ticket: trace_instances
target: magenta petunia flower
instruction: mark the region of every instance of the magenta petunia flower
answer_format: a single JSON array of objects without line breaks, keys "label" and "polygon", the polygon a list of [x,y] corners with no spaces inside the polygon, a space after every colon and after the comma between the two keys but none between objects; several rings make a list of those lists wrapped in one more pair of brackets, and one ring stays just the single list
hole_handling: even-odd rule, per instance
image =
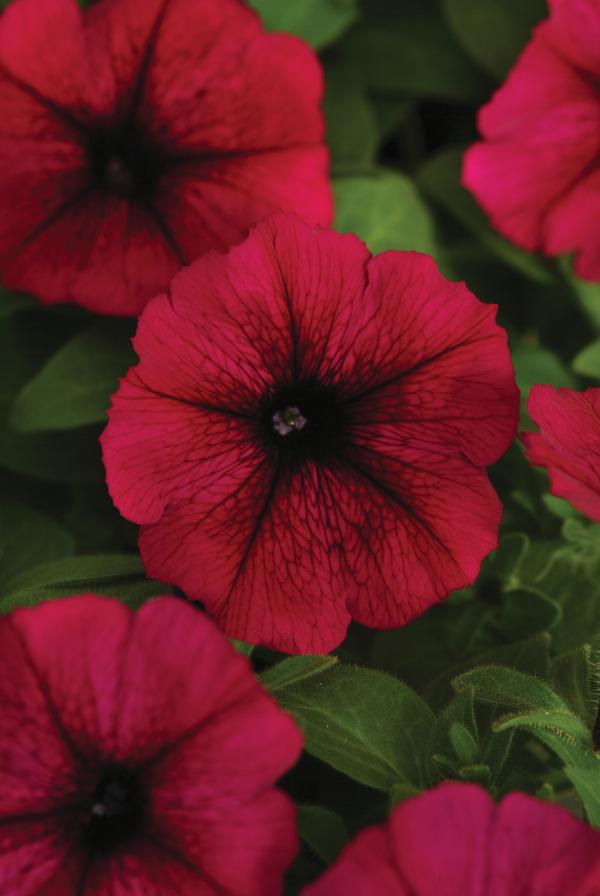
[{"label": "magenta petunia flower", "polygon": [[551,18],[539,26],[504,84],[479,114],[479,128],[484,140],[467,151],[463,173],[464,183],[474,194],[491,218],[493,225],[511,240],[528,250],[540,250],[549,255],[577,252],[576,272],[585,279],[600,280],[600,65],[600,2],[596,0],[550,0]]},{"label": "magenta petunia flower", "polygon": [[111,599],[86,596],[56,601],[0,618],[0,892],[5,896],[275,896],[282,892],[282,877],[297,848],[293,805],[273,784],[296,760],[302,739],[294,724],[261,687],[248,666],[207,618],[176,598],[154,599],[135,614]]},{"label": "magenta petunia flower", "polygon": [[528,410],[532,419],[540,428],[540,433],[522,433],[521,438],[527,449],[527,455],[531,463],[548,469],[552,494],[570,501],[578,509],[600,523],[600,388],[589,388],[582,392],[564,388],[555,389],[547,385],[537,385],[532,388],[528,401]]},{"label": "magenta petunia flower", "polygon": [[310,48],[291,36],[265,34],[255,13],[240,0],[99,0],[83,13],[75,0],[14,0],[0,18],[0,274],[8,287],[33,293],[46,302],[75,301],[95,311],[111,314],[138,314],[148,299],[166,287],[179,267],[212,248],[222,250],[244,239],[250,225],[277,209],[295,211],[311,223],[329,224],[332,210],[321,109],[322,72]]},{"label": "magenta petunia flower", "polygon": [[545,803],[521,793],[512,793],[496,806],[483,789],[472,784],[446,783],[426,793],[405,802],[393,810],[386,824],[364,830],[345,849],[336,863],[317,882],[303,889],[302,896],[460,896],[596,896],[600,891],[600,833],[558,806]]},{"label": "magenta petunia flower", "polygon": [[140,549],[149,574],[179,585],[188,597],[202,601],[228,635],[291,652],[328,651],[341,642],[351,617],[367,625],[385,628],[401,625],[476,577],[483,557],[496,546],[501,507],[484,470],[501,456],[515,435],[518,397],[504,331],[494,323],[496,308],[479,302],[463,285],[445,281],[429,256],[389,251],[373,259],[357,237],[309,227],[295,218],[278,215],[256,227],[245,242],[225,256],[211,253],[175,277],[169,294],[154,298],[141,317],[135,342],[140,361],[120,384],[102,440],[109,490],[123,515],[141,525]]}]

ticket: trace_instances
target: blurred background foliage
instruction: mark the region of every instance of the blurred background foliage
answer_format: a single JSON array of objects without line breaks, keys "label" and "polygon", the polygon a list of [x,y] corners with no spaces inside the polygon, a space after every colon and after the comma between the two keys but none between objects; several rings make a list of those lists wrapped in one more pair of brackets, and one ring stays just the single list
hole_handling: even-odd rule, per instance
[{"label": "blurred background foliage", "polygon": [[[447,777],[480,782],[497,796],[515,787],[561,803],[600,825],[600,778],[590,736],[600,690],[600,529],[549,494],[545,473],[529,468],[517,443],[491,473],[505,507],[499,550],[485,562],[478,582],[399,631],[373,632],[354,625],[335,657],[283,657],[239,643],[280,703],[296,715],[306,733],[307,755],[284,782],[298,802],[303,850],[290,875],[289,893],[330,863],[351,832],[384,817],[390,805]],[[476,114],[513,64],[536,22],[548,13],[542,0],[253,0],[268,28],[301,35],[319,52],[326,78],[325,107],[339,230],[357,232],[373,251],[415,249],[433,254],[446,276],[463,281],[484,301],[499,304],[499,321],[507,328],[522,398],[522,427],[530,426],[524,406],[528,391],[535,382],[580,388],[600,384],[600,287],[575,280],[568,258],[554,263],[516,249],[496,233],[460,183],[461,153],[476,137]],[[5,293],[0,298],[0,613],[47,598],[85,591],[112,594],[134,606],[169,587],[147,580],[136,548],[137,529],[121,519],[107,496],[98,443],[111,393],[135,357],[130,344],[135,321],[101,319],[72,306],[42,308],[31,297]]]}]

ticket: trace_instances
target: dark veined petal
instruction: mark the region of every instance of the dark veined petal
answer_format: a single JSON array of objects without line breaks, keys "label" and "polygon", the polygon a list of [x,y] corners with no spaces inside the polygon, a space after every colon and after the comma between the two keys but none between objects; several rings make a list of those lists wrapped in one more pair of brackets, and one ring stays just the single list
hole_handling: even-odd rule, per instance
[{"label": "dark veined petal", "polygon": [[[142,524],[140,546],[149,574],[177,583],[190,598],[201,601],[230,636],[293,652],[328,651],[341,641],[351,617],[382,628],[402,624],[476,577],[482,558],[495,547],[501,508],[483,470],[507,449],[517,427],[518,397],[504,331],[495,324],[495,307],[482,305],[463,285],[447,283],[428,257],[412,253],[387,253],[373,261],[359,239],[309,227],[293,217],[277,215],[257,227],[245,242],[225,256],[209,255],[176,276],[168,297],[156,299],[142,316],[135,345],[141,362],[129,372],[113,400],[109,424],[102,438],[108,483],[114,502],[128,517]],[[275,420],[285,412],[314,435],[293,435],[291,443]]]},{"label": "dark veined petal", "polygon": [[600,389],[592,388],[579,392],[564,388],[555,389],[551,386],[535,385],[527,401],[530,417],[540,426],[540,433],[522,433],[521,438],[527,448],[527,456],[532,464],[546,467],[549,473],[552,493],[570,501],[580,510],[596,521],[600,521]]}]

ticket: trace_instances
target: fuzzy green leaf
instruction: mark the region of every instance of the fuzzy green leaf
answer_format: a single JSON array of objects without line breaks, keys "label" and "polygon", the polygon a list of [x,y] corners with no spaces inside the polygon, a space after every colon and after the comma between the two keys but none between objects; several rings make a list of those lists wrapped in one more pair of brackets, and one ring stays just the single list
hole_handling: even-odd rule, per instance
[{"label": "fuzzy green leaf", "polygon": [[512,706],[523,709],[542,709],[569,712],[568,708],[562,699],[544,682],[528,674],[504,667],[491,665],[473,669],[453,679],[453,686],[459,694],[467,688],[472,688],[477,699],[503,706]]},{"label": "fuzzy green leaf", "polygon": [[282,707],[293,714],[304,732],[307,751],[358,782],[383,790],[390,790],[394,784],[404,782],[420,787],[426,783],[426,768],[434,721],[433,713],[412,690],[391,676],[374,670],[345,666],[338,666],[304,680],[297,687],[285,689],[275,694]]},{"label": "fuzzy green leaf", "polygon": [[321,675],[338,663],[337,657],[326,655],[305,655],[294,657],[290,657],[276,664],[261,674],[261,680],[264,686],[274,693],[297,685],[303,681],[316,675]]}]

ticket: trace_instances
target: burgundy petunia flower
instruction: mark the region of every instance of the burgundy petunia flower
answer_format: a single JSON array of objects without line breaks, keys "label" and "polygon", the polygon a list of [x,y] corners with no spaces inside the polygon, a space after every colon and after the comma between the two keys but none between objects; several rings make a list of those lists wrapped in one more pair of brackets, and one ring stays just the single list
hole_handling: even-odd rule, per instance
[{"label": "burgundy petunia flower", "polygon": [[504,84],[479,114],[479,128],[484,140],[467,151],[463,173],[464,183],[475,195],[499,231],[527,250],[541,250],[549,255],[577,252],[576,271],[582,278],[600,281],[600,62],[600,0],[549,0],[551,17],[539,26]]},{"label": "burgundy petunia flower", "polygon": [[600,388],[589,388],[583,392],[543,385],[535,385],[531,391],[528,401],[528,410],[531,417],[540,428],[540,433],[522,433],[521,438],[527,449],[527,456],[532,464],[548,468],[552,494],[570,501],[578,509],[600,523]]},{"label": "burgundy petunia flower", "polygon": [[134,614],[114,600],[85,596],[48,603],[0,618],[0,892],[5,896],[255,896],[275,896],[282,892],[282,877],[297,848],[293,805],[273,784],[297,759],[302,739],[293,722],[262,689],[247,665],[206,617],[176,598],[156,598]]},{"label": "burgundy petunia flower", "polygon": [[83,13],[74,0],[14,0],[0,19],[0,274],[9,287],[33,293],[46,302],[75,301],[97,312],[136,315],[153,295],[165,288],[179,267],[210,249],[223,250],[245,238],[250,225],[277,209],[295,211],[310,223],[329,224],[332,210],[321,109],[322,73],[315,55],[302,42],[290,36],[265,34],[255,13],[239,0],[99,0]]},{"label": "burgundy petunia flower", "polygon": [[385,628],[401,625],[476,577],[483,557],[496,546],[501,507],[484,470],[508,448],[517,427],[518,397],[504,331],[494,323],[496,307],[482,304],[463,285],[446,282],[429,256],[389,251],[374,259],[357,237],[309,227],[293,217],[278,215],[256,227],[243,244],[224,256],[211,253],[175,277],[169,294],[154,298],[140,320],[135,345],[141,362],[121,381],[102,440],[109,488],[118,509],[141,526],[140,548],[149,574],[179,585],[190,598],[201,600],[229,635],[290,652],[328,651],[341,642],[351,617],[367,625]]},{"label": "burgundy petunia flower", "polygon": [[596,896],[600,891],[600,833],[558,806],[545,803],[521,793],[512,793],[496,806],[482,788],[471,784],[447,783],[397,806],[384,826],[365,829],[347,846],[336,863],[315,883],[305,888],[302,896],[429,896]]}]

